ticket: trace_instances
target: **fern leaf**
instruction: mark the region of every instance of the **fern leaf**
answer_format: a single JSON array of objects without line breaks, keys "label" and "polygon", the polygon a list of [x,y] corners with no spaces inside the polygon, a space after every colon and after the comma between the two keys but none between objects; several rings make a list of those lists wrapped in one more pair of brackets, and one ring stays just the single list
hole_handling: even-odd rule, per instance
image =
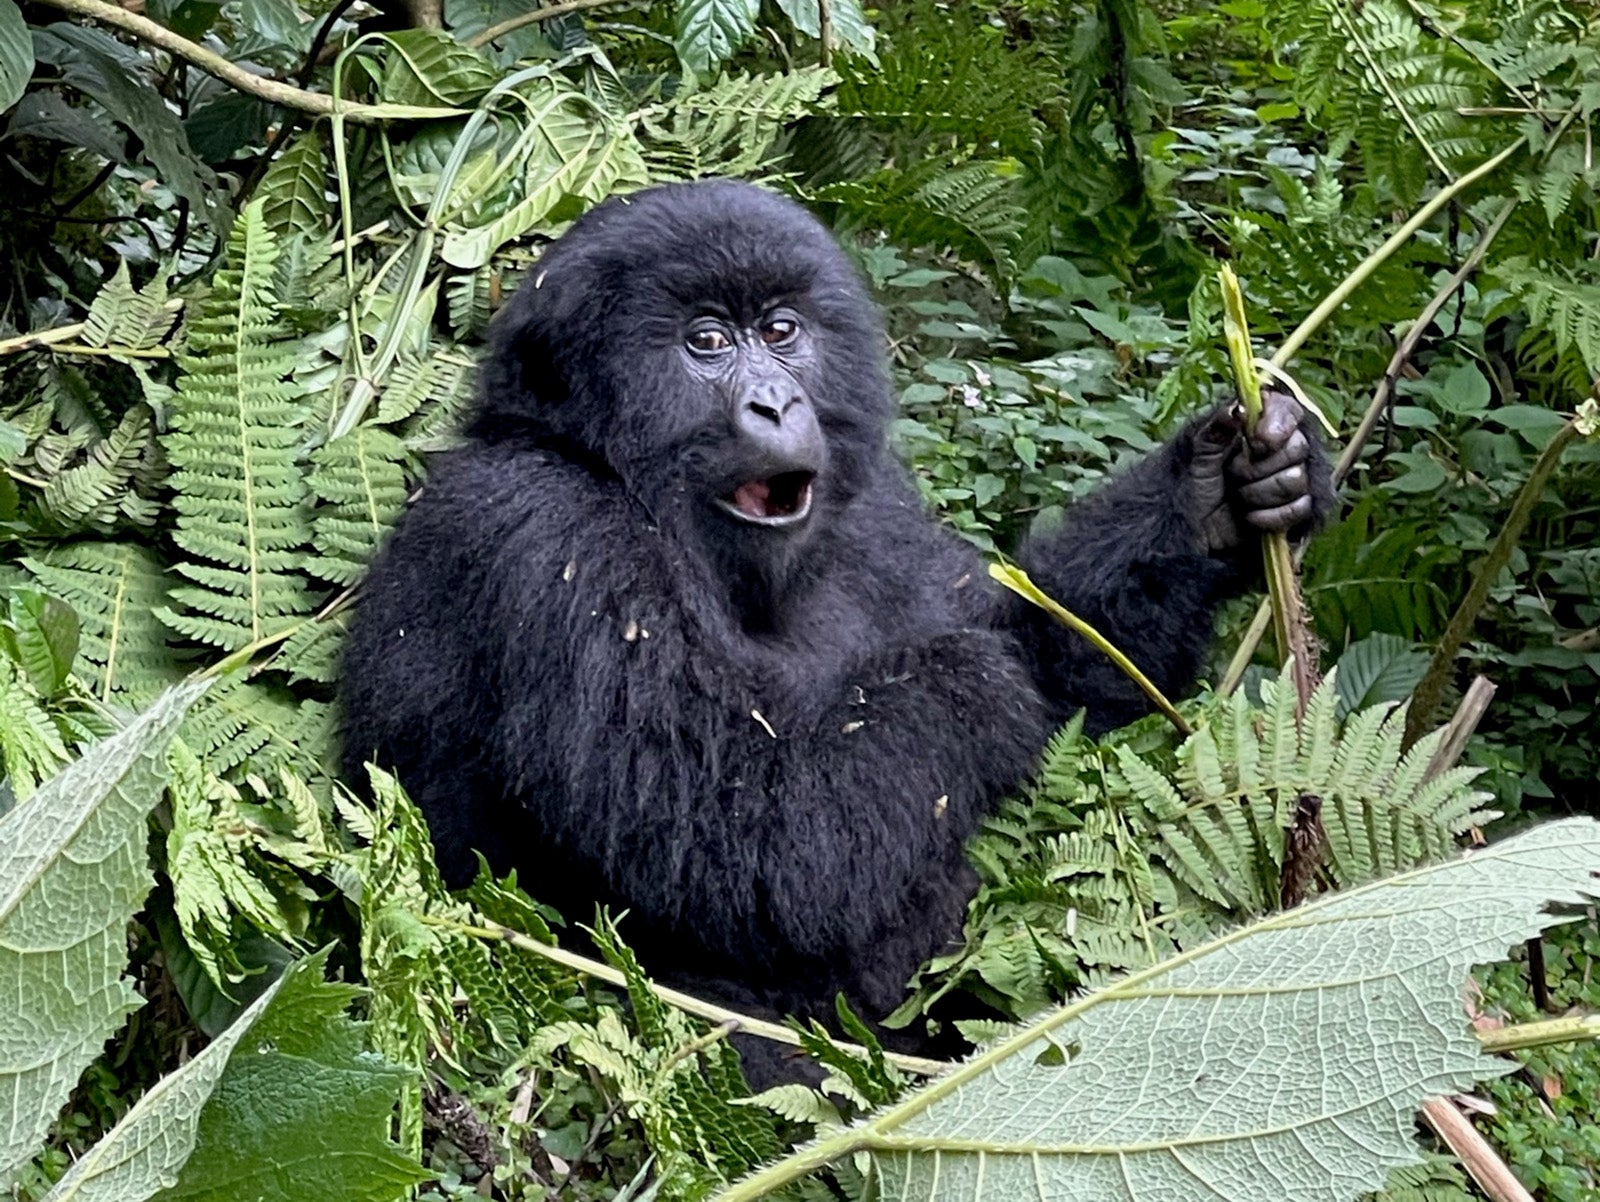
[{"label": "fern leaf", "polygon": [[127,261],[119,260],[116,272],[95,297],[85,322],[83,341],[89,346],[146,349],[158,345],[170,332],[177,318],[177,311],[167,308],[168,293],[165,276],[159,273],[143,291],[136,291],[131,284]]},{"label": "fern leaf", "polygon": [[406,484],[402,465],[407,453],[399,438],[379,428],[366,425],[328,443],[312,454],[314,468],[309,477],[310,490],[322,504],[314,511],[312,540],[320,555],[306,566],[313,574],[336,585],[350,585],[363,574],[368,561],[406,503]]},{"label": "fern leaf", "polygon": [[195,584],[171,589],[172,604],[158,610],[165,623],[189,638],[231,651],[281,631],[312,606],[304,582],[294,570],[310,532],[305,513],[306,483],[295,461],[306,411],[290,378],[294,365],[292,345],[283,339],[271,286],[278,247],[256,200],[240,216],[229,239],[228,259],[188,329],[189,344],[166,448],[174,466],[175,543],[191,556],[176,569]]},{"label": "fern leaf", "polygon": [[165,642],[165,629],[154,613],[166,600],[168,579],[158,558],[148,549],[130,542],[80,542],[61,545],[21,562],[43,587],[72,606],[79,618],[81,670],[94,692],[103,700],[120,700],[140,709],[181,675]]}]

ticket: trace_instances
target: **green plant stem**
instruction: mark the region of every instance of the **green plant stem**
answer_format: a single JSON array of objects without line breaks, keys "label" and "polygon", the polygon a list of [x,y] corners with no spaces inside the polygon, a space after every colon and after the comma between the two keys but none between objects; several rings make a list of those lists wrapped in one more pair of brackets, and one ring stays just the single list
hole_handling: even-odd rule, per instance
[{"label": "green plant stem", "polygon": [[1405,741],[1408,746],[1424,734],[1440,702],[1454,669],[1454,661],[1488,598],[1491,587],[1507,563],[1566,447],[1581,436],[1576,419],[1568,421],[1553,437],[1536,460],[1531,473],[1514,500],[1512,508],[1483,561],[1478,566],[1469,589],[1452,616],[1424,676],[1414,692],[1406,724]]},{"label": "green plant stem", "polygon": [[[1318,665],[1297,580],[1296,567],[1286,533],[1274,532],[1262,536],[1262,551],[1267,587],[1267,598],[1282,663],[1292,662],[1299,711],[1303,713],[1318,682]],[[1224,263],[1219,273],[1224,312],[1224,332],[1245,417],[1247,435],[1253,432],[1263,412],[1262,391],[1250,336],[1242,289],[1232,269]]]},{"label": "green plant stem", "polygon": [[[506,943],[586,976],[601,980],[619,988],[627,988],[624,973],[601,962],[535,939],[523,933],[487,919],[476,925],[442,917],[425,915],[421,920],[427,925],[465,937]],[[650,987],[660,999],[676,1008],[719,1025],[732,1024],[739,1032],[798,1047],[802,1045],[799,1035],[788,1027],[742,1014],[653,982]],[[885,1052],[884,1057],[897,1067],[920,1076],[937,1076],[952,1067],[948,1062]],[[867,1049],[840,1041],[837,1046],[853,1054],[867,1056]]]},{"label": "green plant stem", "polygon": [[1527,139],[1519,138],[1501,152],[1443,188],[1379,247],[1366,257],[1295,329],[1271,358],[1277,367],[1285,367],[1301,348],[1351,296],[1364,283],[1397,251],[1443,207],[1508,161],[1523,148]]},{"label": "green plant stem", "polygon": [[1133,663],[1131,659],[1092,626],[1038,588],[1025,571],[1015,566],[991,563],[988,571],[992,578],[1043,610],[1083,637],[1102,652],[1138,686],[1183,735],[1193,734],[1193,728],[1153,682]]},{"label": "green plant stem", "polygon": [[1491,1053],[1500,1053],[1591,1040],[1600,1040],[1600,1014],[1587,1014],[1513,1025],[1498,1029],[1477,1032],[1477,1037],[1484,1050]]},{"label": "green plant stem", "polygon": [[414,120],[463,116],[467,110],[401,105],[371,105],[337,101],[332,95],[314,92],[252,74],[222,56],[179,35],[152,20],[104,0],[40,0],[44,4],[116,29],[187,61],[235,89],[280,106],[320,116],[330,116],[337,111],[356,122],[373,123],[391,120]]},{"label": "green plant stem", "polygon": [[[1351,435],[1332,472],[1332,486],[1337,490],[1349,476],[1387,408],[1400,372],[1442,309],[1476,271],[1489,247],[1501,231],[1519,202],[1514,198],[1507,202],[1476,243],[1458,270],[1441,285],[1399,342],[1382,379],[1357,428]],[[1218,690],[1223,697],[1231,695],[1237,688],[1272,620],[1271,599],[1264,598],[1228,666]],[[1303,546],[1296,554],[1296,563],[1303,557]]]},{"label": "green plant stem", "polygon": [[570,13],[620,2],[617,0],[563,0],[563,2],[536,8],[491,26],[468,39],[465,44],[474,49],[479,49],[507,34],[529,25],[556,18]]}]

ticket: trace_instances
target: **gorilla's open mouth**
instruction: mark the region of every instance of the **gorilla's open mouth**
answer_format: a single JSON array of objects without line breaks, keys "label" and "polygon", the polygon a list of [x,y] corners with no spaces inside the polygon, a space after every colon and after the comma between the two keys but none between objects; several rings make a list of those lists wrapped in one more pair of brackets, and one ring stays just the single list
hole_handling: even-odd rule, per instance
[{"label": "gorilla's open mouth", "polygon": [[811,507],[814,473],[807,471],[790,471],[761,480],[753,480],[741,484],[725,498],[719,498],[719,503],[725,511],[741,521],[762,526],[777,527],[795,524],[805,519]]}]

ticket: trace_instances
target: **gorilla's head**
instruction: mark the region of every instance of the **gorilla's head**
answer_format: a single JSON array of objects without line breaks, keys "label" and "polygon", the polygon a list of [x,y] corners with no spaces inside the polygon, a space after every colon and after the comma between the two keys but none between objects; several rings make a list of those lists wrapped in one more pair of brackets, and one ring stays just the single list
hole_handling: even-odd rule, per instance
[{"label": "gorilla's head", "polygon": [[826,229],[796,204],[747,184],[719,181],[663,187],[608,201],[585,215],[547,251],[495,324],[474,436],[487,441],[530,437],[614,477],[664,525],[692,524],[721,542],[765,549],[803,544],[860,490],[884,452],[889,403],[877,314],[852,266]]}]

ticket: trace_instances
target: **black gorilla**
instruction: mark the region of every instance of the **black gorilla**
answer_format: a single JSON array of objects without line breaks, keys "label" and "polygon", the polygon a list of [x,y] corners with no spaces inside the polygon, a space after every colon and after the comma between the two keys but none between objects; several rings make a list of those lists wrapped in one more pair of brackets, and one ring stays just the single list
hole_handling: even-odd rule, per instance
[{"label": "black gorilla", "polygon": [[[345,659],[345,749],[352,780],[368,758],[393,768],[427,815],[447,880],[465,883],[477,848],[543,900],[585,919],[597,901],[631,912],[623,931],[653,973],[748,1010],[827,1016],[837,990],[872,1017],[894,1008],[915,968],[956,936],[975,882],[962,847],[990,806],[1025,778],[1054,726],[1081,706],[1099,731],[1146,713],[1146,699],[1095,649],[991,583],[975,550],[930,518],[885,440],[893,405],[879,320],[856,274],[826,229],[791,202],[746,185],[720,182],[666,187],[601,204],[555,244],[497,322],[468,446],[442,457],[371,574]],[[1258,577],[1260,558],[1248,529],[1306,527],[1329,503],[1326,466],[1292,399],[1275,395],[1251,449],[1228,411],[1195,421],[1158,453],[1072,510],[1063,529],[1023,546],[1018,557],[1039,584],[1123,646],[1164,690],[1181,690],[1195,674],[1218,600]]]}]

